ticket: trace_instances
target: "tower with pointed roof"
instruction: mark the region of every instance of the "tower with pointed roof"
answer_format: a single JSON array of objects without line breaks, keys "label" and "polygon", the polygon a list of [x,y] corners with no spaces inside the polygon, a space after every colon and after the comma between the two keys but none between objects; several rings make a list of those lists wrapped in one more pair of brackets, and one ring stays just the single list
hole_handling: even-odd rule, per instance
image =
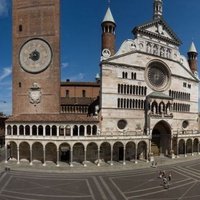
[{"label": "tower with pointed roof", "polygon": [[190,68],[193,73],[196,73],[197,71],[198,66],[197,65],[197,59],[198,53],[195,46],[193,42],[192,42],[191,46],[188,52],[188,61]]},{"label": "tower with pointed roof", "polygon": [[105,56],[110,56],[115,54],[115,32],[116,24],[112,15],[110,8],[108,7],[107,11],[101,25],[102,27],[102,54],[107,55]]},{"label": "tower with pointed roof", "polygon": [[163,4],[162,0],[154,0],[154,6],[153,4],[154,8],[154,14],[153,19],[156,20],[154,19],[158,19],[162,18],[162,13],[163,11],[162,6],[163,8]]}]

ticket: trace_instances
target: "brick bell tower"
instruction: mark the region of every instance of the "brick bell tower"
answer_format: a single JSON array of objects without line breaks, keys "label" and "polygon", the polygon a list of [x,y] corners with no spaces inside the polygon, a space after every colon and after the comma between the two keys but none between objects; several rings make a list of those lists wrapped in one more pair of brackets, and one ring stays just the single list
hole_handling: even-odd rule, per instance
[{"label": "brick bell tower", "polygon": [[13,115],[26,114],[54,114],[59,113],[60,105],[60,0],[13,0],[13,75]]},{"label": "brick bell tower", "polygon": [[115,54],[115,37],[116,39],[115,32],[116,24],[112,15],[110,8],[108,8],[102,23],[101,25],[102,29],[102,55],[106,54],[110,54],[107,56],[111,56]]}]

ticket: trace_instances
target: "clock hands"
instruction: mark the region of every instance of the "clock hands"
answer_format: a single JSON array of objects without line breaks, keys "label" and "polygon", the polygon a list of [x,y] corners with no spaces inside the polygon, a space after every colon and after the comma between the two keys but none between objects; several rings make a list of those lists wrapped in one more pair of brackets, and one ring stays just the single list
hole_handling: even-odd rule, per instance
[{"label": "clock hands", "polygon": [[35,62],[36,61],[40,59],[40,53],[35,49],[34,51],[29,54],[29,58]]}]

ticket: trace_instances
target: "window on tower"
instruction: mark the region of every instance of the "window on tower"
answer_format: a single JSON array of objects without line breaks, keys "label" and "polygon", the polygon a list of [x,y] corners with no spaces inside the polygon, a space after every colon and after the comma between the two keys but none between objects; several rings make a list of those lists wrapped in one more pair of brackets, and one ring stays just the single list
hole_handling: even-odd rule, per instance
[{"label": "window on tower", "polygon": [[19,32],[22,32],[23,30],[23,26],[21,25],[19,25]]},{"label": "window on tower", "polygon": [[82,90],[82,97],[86,97],[86,91],[84,90]]}]

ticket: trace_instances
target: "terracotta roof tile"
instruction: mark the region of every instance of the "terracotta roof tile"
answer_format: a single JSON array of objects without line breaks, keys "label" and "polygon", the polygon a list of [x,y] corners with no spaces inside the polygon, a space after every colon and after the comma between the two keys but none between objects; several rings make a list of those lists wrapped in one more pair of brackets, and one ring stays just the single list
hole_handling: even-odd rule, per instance
[{"label": "terracotta roof tile", "polygon": [[97,123],[98,121],[98,119],[92,116],[83,115],[77,114],[21,114],[23,115],[13,116],[9,117],[9,119],[5,121],[8,123],[9,122],[15,122],[19,123],[26,122],[38,122],[42,123],[49,122],[74,122],[79,123],[77,122],[86,123]]}]

